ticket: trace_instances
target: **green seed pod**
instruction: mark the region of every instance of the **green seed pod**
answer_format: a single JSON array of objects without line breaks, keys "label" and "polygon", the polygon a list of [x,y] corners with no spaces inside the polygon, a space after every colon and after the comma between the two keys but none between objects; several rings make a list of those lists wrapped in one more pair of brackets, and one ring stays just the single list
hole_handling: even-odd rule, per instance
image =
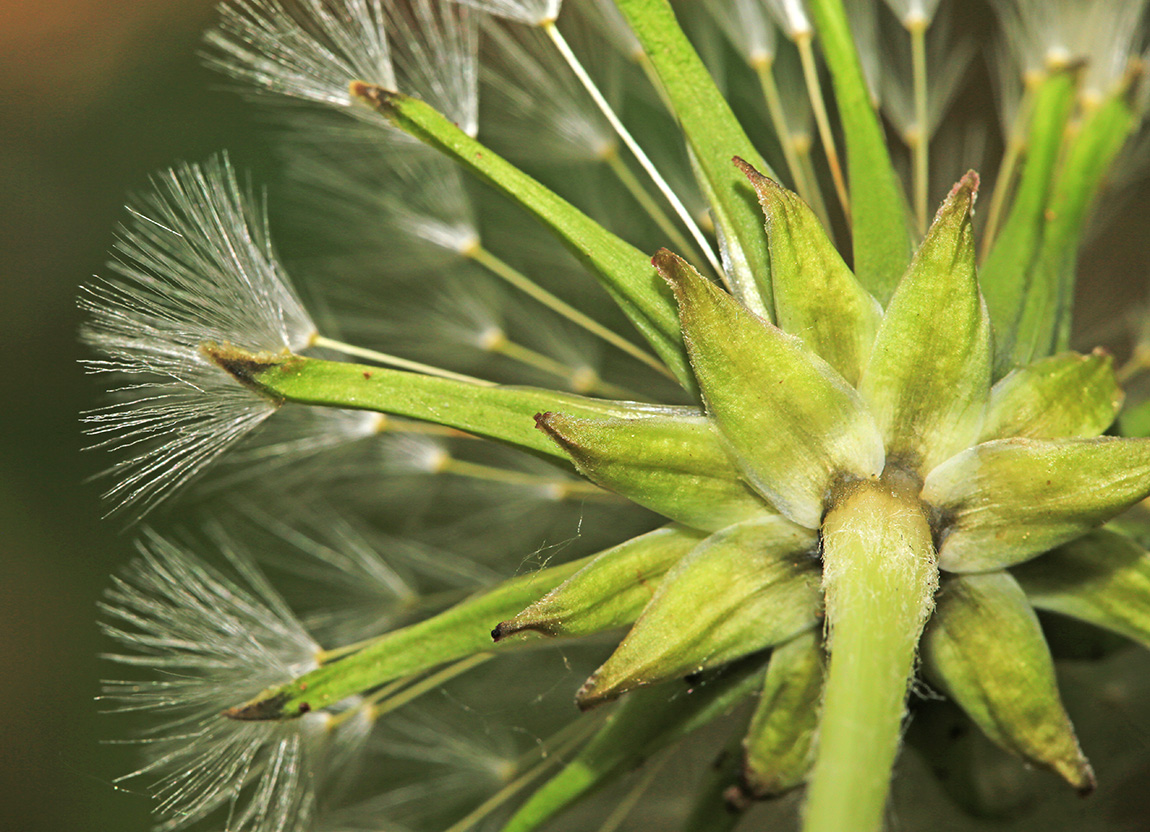
[{"label": "green seed pod", "polygon": [[814,762],[814,745],[825,671],[825,657],[819,634],[813,629],[773,650],[763,688],[744,745],[743,790],[748,796],[759,799],[781,795],[802,784]]},{"label": "green seed pod", "polygon": [[783,331],[798,334],[811,349],[839,372],[848,383],[856,385],[867,361],[882,314],[882,307],[859,283],[830,240],[815,214],[799,196],[761,174],[741,159],[735,159],[754,187],[765,215],[771,262],[777,324]]},{"label": "green seed pod", "polygon": [[765,512],[777,513],[743,483],[708,419],[693,415],[628,418],[589,419],[549,412],[536,415],[536,425],[552,437],[571,458],[579,472],[595,483],[678,522],[707,531],[715,531]]},{"label": "green seed pod", "polygon": [[994,742],[1034,763],[1055,771],[1081,792],[1088,793],[1095,787],[1092,769],[1082,753],[1060,699],[1053,664],[1041,627],[1020,586],[1008,573],[1000,571],[985,574],[953,576],[944,582],[934,614],[923,636],[922,653],[926,673],[952,697]]},{"label": "green seed pod", "polygon": [[785,516],[806,528],[816,528],[822,515],[825,492],[833,479],[845,474],[860,477],[877,476],[883,468],[884,454],[880,437],[859,395],[836,371],[803,342],[754,316],[674,254],[664,251],[655,256],[655,264],[676,293],[685,342],[710,416],[714,419],[745,478]]},{"label": "green seed pod", "polygon": [[816,540],[812,533],[782,518],[769,516],[741,523],[709,537],[670,571],[633,628],[609,659],[587,681],[577,695],[577,703],[585,709],[642,686],[696,673],[782,642],[816,623],[821,607],[818,564],[809,554]]},{"label": "green seed pod", "polygon": [[947,521],[939,553],[940,567],[953,572],[982,572],[1014,565],[1088,532],[1150,494],[1150,440],[1103,437],[1095,439],[1031,440],[1022,438],[999,440],[978,445],[954,457],[927,475],[921,497],[939,510]]},{"label": "green seed pod", "polygon": [[1052,439],[1099,436],[1111,425],[1124,399],[1113,372],[1113,359],[1104,350],[1096,350],[1088,356],[1070,352],[1058,354],[1013,371],[992,387],[980,441],[1017,437]]},{"label": "green seed pod", "polygon": [[971,171],[955,186],[941,208],[887,309],[858,389],[868,404],[886,444],[887,456],[924,475],[938,464],[972,444],[980,433],[989,390],[992,358],[989,317],[979,291],[975,273],[975,255],[970,216],[978,186],[978,176]]},{"label": "green seed pod", "polygon": [[636,538],[602,553],[556,588],[513,618],[499,624],[491,634],[497,642],[519,632],[532,631],[551,636],[578,636],[632,624],[651,599],[666,572],[705,538],[704,533],[676,526],[668,526]]}]

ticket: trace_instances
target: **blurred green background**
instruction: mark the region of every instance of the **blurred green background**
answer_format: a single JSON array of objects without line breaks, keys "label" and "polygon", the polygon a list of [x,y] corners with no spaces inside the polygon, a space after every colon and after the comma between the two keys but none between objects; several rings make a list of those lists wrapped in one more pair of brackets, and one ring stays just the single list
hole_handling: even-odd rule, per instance
[{"label": "blurred green background", "polygon": [[[110,573],[128,560],[132,538],[117,521],[100,522],[99,485],[84,481],[106,463],[97,453],[83,454],[77,413],[95,403],[95,385],[78,366],[76,286],[102,268],[126,191],[145,187],[147,174],[178,160],[196,160],[226,146],[240,167],[259,171],[266,156],[255,127],[236,98],[219,90],[220,80],[201,68],[195,55],[201,32],[214,19],[211,0],[0,0],[0,337],[6,379],[0,403],[0,654],[4,671],[0,695],[0,827],[6,831],[146,829],[148,799],[135,789],[117,791],[110,778],[131,769],[133,749],[102,743],[120,734],[115,720],[96,718],[101,642],[94,622],[96,603]],[[1150,193],[1143,183],[1126,204],[1123,233],[1109,235],[1088,250],[1080,318],[1089,342],[1103,341],[1124,349],[1128,341],[1127,316],[1144,297],[1150,261],[1144,218],[1150,214]]]}]

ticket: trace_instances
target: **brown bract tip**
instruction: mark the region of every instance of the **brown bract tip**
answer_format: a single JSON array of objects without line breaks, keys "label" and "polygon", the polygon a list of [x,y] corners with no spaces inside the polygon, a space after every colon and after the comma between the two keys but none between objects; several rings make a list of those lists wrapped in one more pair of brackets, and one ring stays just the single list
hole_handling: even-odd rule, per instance
[{"label": "brown bract tip", "polygon": [[290,354],[263,351],[255,353],[227,344],[206,343],[200,347],[201,353],[243,385],[263,390],[257,378],[261,373],[283,364]]},{"label": "brown bract tip", "polygon": [[395,94],[381,86],[357,80],[351,82],[348,87],[350,96],[378,110],[382,109],[389,105]]},{"label": "brown bract tip", "polygon": [[283,693],[269,698],[257,699],[241,705],[226,709],[221,714],[226,718],[238,721],[266,721],[282,719],[285,715],[282,709],[287,697]]},{"label": "brown bract tip", "polygon": [[758,171],[755,167],[737,155],[732,158],[733,163],[742,171],[756,188],[757,191],[760,186],[771,186],[775,188],[780,187],[777,182]]}]

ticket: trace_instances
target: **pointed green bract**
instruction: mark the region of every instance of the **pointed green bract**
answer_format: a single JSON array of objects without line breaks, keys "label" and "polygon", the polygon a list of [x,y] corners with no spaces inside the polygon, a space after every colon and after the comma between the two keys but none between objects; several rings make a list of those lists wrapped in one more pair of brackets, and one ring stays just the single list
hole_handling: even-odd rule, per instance
[{"label": "pointed green bract", "polygon": [[602,553],[559,586],[512,618],[499,624],[491,635],[498,641],[525,630],[551,636],[580,636],[632,624],[652,597],[666,572],[703,540],[705,535],[700,532],[676,526],[669,526],[636,538]]},{"label": "pointed green bract", "polygon": [[771,261],[777,325],[784,331],[801,337],[806,344],[840,373],[849,384],[856,385],[868,358],[882,315],[882,307],[858,282],[832,243],[815,214],[798,195],[787,190],[740,159],[736,161],[754,186],[765,215]]},{"label": "pointed green bract", "polygon": [[921,497],[941,511],[945,521],[940,552],[940,567],[954,572],[981,572],[1011,566],[1083,535],[1150,494],[1150,440],[1102,437],[1095,439],[1044,440],[1014,439],[998,440],[978,445],[952,458],[928,474]]},{"label": "pointed green bract", "polygon": [[589,557],[514,578],[426,620],[377,637],[355,652],[309,672],[283,686],[266,690],[248,702],[230,709],[225,715],[238,720],[276,720],[293,718],[334,705],[350,696],[366,693],[392,680],[425,671],[441,664],[495,649],[490,632],[494,624],[513,615],[529,603],[557,586],[595,558]]},{"label": "pointed green bract", "polygon": [[1127,637],[1150,649],[1150,553],[1124,535],[1101,528],[1012,570],[1033,606],[1079,619]]},{"label": "pointed green bract", "polygon": [[772,651],[763,688],[744,745],[743,786],[752,797],[760,799],[782,795],[804,782],[814,761],[814,744],[823,689],[825,655],[819,634],[813,629]]},{"label": "pointed green bract", "polygon": [[1048,195],[1063,138],[1064,129],[1074,104],[1076,84],[1074,72],[1062,71],[1048,76],[1034,92],[1034,103],[1027,132],[1027,155],[1020,183],[1006,222],[980,272],[980,280],[994,328],[996,339],[996,365],[1001,375],[1012,366],[1019,323],[1026,300],[1032,266],[1041,241]]},{"label": "pointed green bract", "polygon": [[761,682],[765,660],[760,657],[750,657],[693,682],[689,688],[662,686],[632,693],[619,705],[603,727],[562,771],[536,791],[503,828],[501,832],[531,832],[594,788],[639,765],[653,754],[722,715],[750,695]]},{"label": "pointed green bract", "polygon": [[833,84],[836,104],[845,137],[853,232],[854,269],[860,283],[882,303],[889,300],[911,257],[912,247],[908,212],[899,181],[892,164],[881,123],[872,103],[842,0],[810,0],[809,6]]},{"label": "pointed green bract", "polygon": [[763,513],[777,513],[744,483],[724,449],[716,432],[706,417],[616,419],[590,419],[549,412],[537,416],[539,427],[552,437],[573,461],[577,470],[591,481],[678,522],[699,529],[714,531]]},{"label": "pointed green bract", "polygon": [[809,528],[816,528],[822,515],[826,489],[835,478],[876,476],[884,466],[882,441],[859,395],[835,370],[798,339],[753,316],[726,293],[704,279],[681,259],[663,250],[654,260],[674,290],[679,304],[683,335],[710,417],[714,419],[732,455],[749,483],[787,517]]},{"label": "pointed green bract", "polygon": [[980,432],[990,385],[991,363],[990,322],[979,292],[975,271],[975,255],[970,216],[978,185],[978,176],[971,171],[955,187],[944,202],[887,309],[858,389],[868,404],[886,444],[887,457],[924,475],[939,463],[972,444]]},{"label": "pointed green bract", "polygon": [[585,709],[636,688],[695,673],[717,666],[778,643],[813,625],[820,612],[817,563],[809,554],[815,543],[814,534],[780,517],[765,517],[736,525],[710,536],[669,572],[638,621],[610,658],[591,676],[577,694],[577,702]]},{"label": "pointed green bract", "polygon": [[540,412],[559,409],[576,416],[617,418],[655,416],[698,415],[694,409],[593,399],[537,388],[487,385],[377,367],[296,356],[255,356],[236,349],[210,351],[214,361],[242,382],[278,400],[304,404],[376,411],[427,421],[508,443],[530,451],[566,460],[566,455],[547,435],[536,429],[534,415]]},{"label": "pointed green bract", "polygon": [[1126,99],[1127,91],[1121,88],[1084,119],[1060,161],[1057,177],[1043,215],[1042,237],[1031,272],[1011,359],[1016,364],[1026,363],[1068,345],[1076,261],[1088,214],[1107,173],[1137,120]]},{"label": "pointed green bract", "polygon": [[471,137],[423,101],[355,81],[352,85],[352,94],[380,112],[396,126],[444,153],[481,179],[493,185],[532,214],[559,238],[566,246],[596,277],[684,387],[692,389],[693,383],[676,326],[673,302],[651,267],[646,255],[607,230],[566,201]]},{"label": "pointed green bract", "polygon": [[761,170],[769,169],[714,83],[712,77],[681,28],[668,0],[616,0],[616,4],[627,20],[659,76],[687,142],[708,198],[726,251],[724,259],[734,293],[757,313],[769,317],[773,309],[770,262],[760,220],[748,184],[731,162],[732,155],[742,156]]},{"label": "pointed green bract", "polygon": [[991,391],[980,441],[1016,437],[1051,439],[1099,436],[1111,425],[1124,399],[1114,374],[1112,357],[1101,349],[1087,356],[1069,352],[1045,358],[1011,372],[996,383]]},{"label": "pointed green bract", "polygon": [[1062,706],[1051,656],[1039,623],[1017,582],[1005,571],[976,575],[951,576],[943,583],[935,613],[923,636],[922,651],[927,674],[941,685],[993,741],[1035,763],[1055,771],[1081,792],[1093,791],[1094,775],[1079,747],[1070,721]]}]

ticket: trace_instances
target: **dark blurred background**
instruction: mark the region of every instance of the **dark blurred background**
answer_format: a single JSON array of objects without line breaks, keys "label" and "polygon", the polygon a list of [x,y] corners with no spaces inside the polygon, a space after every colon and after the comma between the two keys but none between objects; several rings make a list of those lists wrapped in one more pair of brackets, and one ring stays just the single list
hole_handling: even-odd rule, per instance
[{"label": "dark blurred background", "polygon": [[100,521],[99,485],[84,481],[107,462],[96,453],[83,454],[77,414],[95,402],[95,387],[78,366],[76,288],[88,276],[101,271],[126,192],[145,187],[148,173],[180,159],[199,160],[220,147],[231,147],[240,166],[258,166],[262,155],[235,97],[215,89],[219,80],[200,67],[196,55],[200,34],[214,19],[213,0],[0,0],[0,360],[4,365],[0,410],[0,663],[0,830],[24,831],[147,829],[148,798],[115,790],[110,777],[131,770],[134,749],[104,744],[124,728],[113,719],[96,719],[101,642],[95,626],[95,606],[109,574],[128,560],[132,538],[117,521]]},{"label": "dark blurred background", "polygon": [[[219,80],[201,68],[195,55],[201,32],[214,19],[211,0],[0,0],[0,339],[3,378],[0,396],[0,654],[4,677],[0,687],[0,827],[6,831],[146,829],[148,798],[136,791],[117,791],[110,778],[131,769],[133,749],[102,743],[120,734],[114,720],[96,719],[101,642],[94,621],[97,601],[109,574],[128,560],[132,540],[117,521],[100,522],[99,485],[84,482],[105,463],[96,453],[85,454],[76,414],[95,403],[95,387],[78,366],[76,288],[89,275],[101,271],[126,192],[145,187],[147,174],[178,160],[199,160],[221,147],[230,148],[239,167],[259,171],[266,157],[256,129],[235,97],[218,90]],[[1142,186],[1127,205],[1124,234],[1111,234],[1088,250],[1081,315],[1091,341],[1104,340],[1123,348],[1128,329],[1114,323],[1144,297],[1150,260],[1144,222],[1150,197]]]}]

